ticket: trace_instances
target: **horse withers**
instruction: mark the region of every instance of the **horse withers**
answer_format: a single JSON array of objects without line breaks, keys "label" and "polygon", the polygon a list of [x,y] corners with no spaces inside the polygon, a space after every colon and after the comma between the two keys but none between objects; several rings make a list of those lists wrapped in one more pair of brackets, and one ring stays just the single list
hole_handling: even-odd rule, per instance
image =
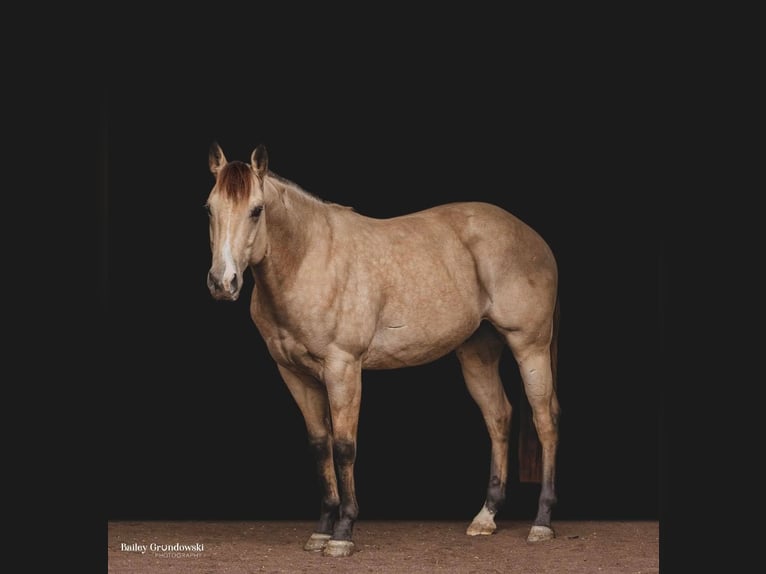
[{"label": "horse withers", "polygon": [[509,346],[517,363],[541,448],[540,494],[537,514],[527,539],[532,542],[554,538],[550,512],[556,501],[554,482],[559,408],[555,385],[556,344],[558,316],[557,265],[549,246],[532,228],[500,207],[482,202],[451,203],[388,219],[369,218],[345,206],[323,201],[269,170],[266,147],[256,146],[248,162],[227,161],[220,146],[212,144],[208,164],[216,180],[207,200],[212,264],[207,275],[207,285],[214,299],[233,301],[239,297],[247,268],[254,279],[249,313],[305,420],[309,442],[315,455],[321,489],[320,519],[304,548],[333,556],[349,556],[353,551],[352,531],[358,515],[354,476],[363,369],[393,369],[425,364],[455,350],[467,388],[483,414],[491,441],[490,477],[484,505],[467,528],[467,535],[489,535],[497,530],[494,518],[505,499],[512,408],[501,382],[498,365],[505,345]]}]

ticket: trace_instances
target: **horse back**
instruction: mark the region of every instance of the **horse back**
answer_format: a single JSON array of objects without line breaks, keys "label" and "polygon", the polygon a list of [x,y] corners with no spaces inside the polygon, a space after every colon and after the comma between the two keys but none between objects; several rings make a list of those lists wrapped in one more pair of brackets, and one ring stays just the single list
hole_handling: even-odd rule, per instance
[{"label": "horse back", "polygon": [[475,268],[476,278],[486,290],[512,283],[531,283],[533,287],[547,286],[554,289],[557,281],[557,265],[551,249],[542,237],[533,228],[511,213],[494,204],[479,202],[456,202],[385,220],[377,220],[380,234],[383,238],[383,243],[405,251],[409,257],[420,259],[438,259],[446,265],[468,262],[466,258],[459,255],[470,254],[470,264]]}]

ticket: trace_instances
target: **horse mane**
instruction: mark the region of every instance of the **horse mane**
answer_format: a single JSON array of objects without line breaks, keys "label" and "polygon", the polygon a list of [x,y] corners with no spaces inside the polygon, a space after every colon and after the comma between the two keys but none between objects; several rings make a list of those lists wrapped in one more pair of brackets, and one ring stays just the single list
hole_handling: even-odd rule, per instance
[{"label": "horse mane", "polygon": [[[249,195],[253,174],[250,164],[240,161],[230,161],[224,167],[219,174],[218,186],[222,194],[235,201],[241,201],[247,199]],[[283,189],[290,190],[299,196],[319,205],[340,207],[344,209],[353,210],[352,207],[339,204],[323,199],[305,190],[296,183],[269,170],[267,176],[278,183]]]},{"label": "horse mane", "polygon": [[267,176],[279,183],[284,189],[288,189],[294,191],[299,196],[321,205],[328,206],[332,206],[353,211],[353,207],[335,203],[317,196],[307,191],[297,184],[296,183],[269,170]]}]

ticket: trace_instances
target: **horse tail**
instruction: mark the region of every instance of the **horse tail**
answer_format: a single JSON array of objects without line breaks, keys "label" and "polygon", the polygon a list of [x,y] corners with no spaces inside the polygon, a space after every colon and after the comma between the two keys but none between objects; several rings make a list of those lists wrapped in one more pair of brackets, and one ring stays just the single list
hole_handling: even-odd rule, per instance
[{"label": "horse tail", "polygon": [[[542,483],[542,449],[533,420],[532,411],[525,392],[521,392],[520,401],[520,423],[518,452],[519,462],[519,478],[521,482],[536,483]],[[557,383],[557,356],[560,307],[558,297],[554,309],[550,354],[553,388],[555,393]],[[558,414],[554,410],[554,415]]]}]

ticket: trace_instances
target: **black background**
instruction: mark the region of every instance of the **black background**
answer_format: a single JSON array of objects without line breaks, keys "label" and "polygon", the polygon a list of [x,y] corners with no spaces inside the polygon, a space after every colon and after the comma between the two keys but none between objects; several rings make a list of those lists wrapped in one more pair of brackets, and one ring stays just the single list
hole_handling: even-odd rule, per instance
[{"label": "black background", "polygon": [[[213,181],[206,162],[209,145],[218,140],[228,158],[247,161],[257,143],[268,146],[271,170],[324,199],[348,205],[368,216],[389,217],[449,201],[480,200],[496,203],[528,222],[549,242],[559,263],[562,308],[558,389],[562,407],[555,518],[659,518],[662,377],[658,372],[662,334],[661,205],[646,172],[656,158],[647,136],[653,93],[643,82],[640,48],[621,42],[619,25],[608,35],[515,34],[515,25],[465,23],[437,26],[428,18],[386,30],[361,17],[345,36],[323,35],[315,30],[210,16],[209,28],[227,31],[209,42],[176,28],[171,40],[162,26],[110,40],[112,62],[105,77],[100,135],[105,184],[102,234],[106,317],[104,384],[108,390],[104,433],[107,438],[107,514],[110,519],[218,519],[317,518],[318,492],[302,419],[248,315],[250,277],[238,303],[213,302],[204,283],[210,260],[204,203]],[[483,503],[489,468],[489,440],[479,412],[464,387],[456,358],[452,354],[430,365],[406,370],[365,373],[356,470],[360,518],[470,519]],[[500,517],[533,519],[539,487],[517,483],[514,443],[507,503]],[[509,353],[501,370],[511,401],[519,395],[519,378]]]}]

